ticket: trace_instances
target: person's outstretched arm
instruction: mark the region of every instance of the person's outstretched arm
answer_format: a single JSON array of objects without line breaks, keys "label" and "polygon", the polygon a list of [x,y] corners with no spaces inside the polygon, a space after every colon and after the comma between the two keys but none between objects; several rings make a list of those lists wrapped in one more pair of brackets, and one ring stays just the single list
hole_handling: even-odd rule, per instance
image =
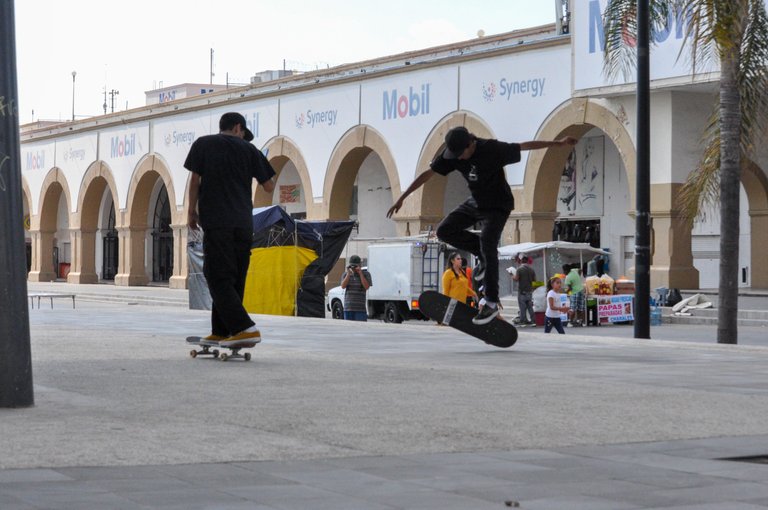
[{"label": "person's outstretched arm", "polygon": [[524,151],[543,149],[554,147],[575,146],[578,141],[576,138],[569,136],[553,141],[529,141],[520,143],[520,150],[526,150]]},{"label": "person's outstretched arm", "polygon": [[395,203],[387,212],[387,217],[391,218],[393,214],[398,212],[402,206],[405,198],[415,191],[430,179],[436,173],[432,170],[427,170],[418,176],[405,191]]}]

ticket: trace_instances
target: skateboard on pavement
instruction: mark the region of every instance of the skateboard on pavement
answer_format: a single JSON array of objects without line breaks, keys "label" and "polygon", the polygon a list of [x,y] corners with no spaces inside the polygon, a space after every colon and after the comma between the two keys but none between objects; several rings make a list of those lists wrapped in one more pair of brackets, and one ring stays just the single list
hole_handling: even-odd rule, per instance
[{"label": "skateboard on pavement", "polygon": [[474,325],[471,320],[477,315],[477,309],[471,307],[436,291],[424,291],[419,298],[419,310],[433,320],[447,325],[462,332],[480,339],[486,343],[501,348],[511,347],[516,342],[518,335],[517,329],[511,324],[501,319],[497,318],[484,325]]},{"label": "skateboard on pavement", "polygon": [[[189,336],[186,340],[188,344],[201,346],[201,350],[194,349],[190,351],[190,355],[193,359],[199,356],[211,356],[225,362],[230,359],[243,359],[248,362],[251,358],[251,354],[248,352],[240,354],[240,349],[252,348],[258,343],[251,340],[242,340],[226,342],[216,342],[203,340],[201,336]],[[230,353],[221,352],[216,348],[230,349]]]}]

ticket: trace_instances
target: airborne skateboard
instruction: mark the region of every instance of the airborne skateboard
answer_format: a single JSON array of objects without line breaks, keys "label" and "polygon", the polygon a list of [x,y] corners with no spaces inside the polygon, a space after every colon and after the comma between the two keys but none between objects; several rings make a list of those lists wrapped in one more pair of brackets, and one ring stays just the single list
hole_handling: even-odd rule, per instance
[{"label": "airborne skateboard", "polygon": [[[190,355],[193,359],[199,356],[212,356],[222,361],[226,361],[230,359],[243,359],[248,362],[251,358],[251,354],[247,352],[241,355],[239,350],[253,347],[258,343],[251,340],[244,340],[225,342],[216,342],[203,340],[201,336],[191,336],[186,338],[187,344],[198,345],[203,349],[199,350],[194,349],[190,351]],[[229,349],[230,353],[221,352],[215,347]]]},{"label": "airborne skateboard", "polygon": [[419,309],[431,319],[448,325],[460,331],[480,339],[486,343],[501,348],[511,347],[516,342],[518,335],[517,329],[511,324],[501,319],[496,318],[484,325],[476,325],[472,323],[472,318],[476,316],[478,310],[436,291],[424,291],[419,298]]}]

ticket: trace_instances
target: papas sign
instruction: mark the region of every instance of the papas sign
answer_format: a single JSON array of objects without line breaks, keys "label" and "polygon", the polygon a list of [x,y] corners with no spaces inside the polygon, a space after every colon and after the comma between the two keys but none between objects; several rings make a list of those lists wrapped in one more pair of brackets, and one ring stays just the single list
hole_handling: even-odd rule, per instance
[{"label": "papas sign", "polygon": [[633,309],[633,295],[602,295],[597,297],[598,316],[601,323],[606,323],[628,322],[634,320]]}]

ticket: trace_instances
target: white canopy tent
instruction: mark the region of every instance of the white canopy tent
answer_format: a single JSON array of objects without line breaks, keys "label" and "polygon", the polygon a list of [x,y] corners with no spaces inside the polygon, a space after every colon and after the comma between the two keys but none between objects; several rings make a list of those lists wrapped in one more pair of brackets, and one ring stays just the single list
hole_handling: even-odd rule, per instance
[{"label": "white canopy tent", "polygon": [[542,243],[536,243],[530,242],[503,246],[499,248],[499,254],[500,266],[508,267],[514,265],[514,261],[518,255],[524,254],[533,259],[533,267],[537,275],[537,279],[544,281],[556,273],[561,272],[563,265],[578,263],[581,267],[596,255],[609,255],[608,251],[593,247],[585,243],[574,243],[562,241],[551,241]]}]

